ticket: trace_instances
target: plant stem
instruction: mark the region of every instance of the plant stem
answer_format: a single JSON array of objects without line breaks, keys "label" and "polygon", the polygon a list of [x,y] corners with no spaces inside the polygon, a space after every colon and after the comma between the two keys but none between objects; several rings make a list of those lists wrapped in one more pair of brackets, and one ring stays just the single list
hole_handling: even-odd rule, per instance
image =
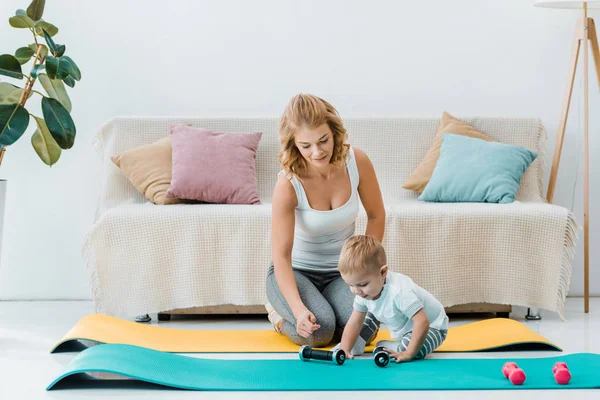
[{"label": "plant stem", "polygon": [[37,41],[37,36],[34,28],[30,28],[31,33],[32,32],[36,46],[36,48],[40,46],[39,45]]},{"label": "plant stem", "polygon": [[40,92],[36,90],[32,90],[34,89],[30,90],[30,92],[33,92],[38,94],[43,97],[47,97],[47,96]]},{"label": "plant stem", "polygon": [[[32,89],[34,82],[35,84],[35,79],[31,77],[31,75],[28,76],[24,75],[27,81],[20,100],[19,103],[22,106],[24,106],[29,96],[29,93],[32,91],[44,96],[43,94],[37,91]],[[33,35],[37,50],[36,55],[34,62],[34,67],[40,58],[40,53],[42,48],[39,44],[37,40],[36,34],[34,29],[31,29]],[[2,162],[7,146],[5,146],[0,149],[0,167],[2,164]],[[42,58],[40,64],[42,64],[44,60]]]},{"label": "plant stem", "polygon": [[[24,106],[27,100],[32,89],[34,82],[35,84],[35,79],[31,77],[31,75],[27,76],[29,77],[26,77],[28,81],[24,89],[21,97],[19,103],[22,106]],[[37,50],[33,66],[35,67],[40,59],[40,55],[42,47],[38,44],[37,46]],[[43,58],[40,63],[40,65],[43,61]]]}]

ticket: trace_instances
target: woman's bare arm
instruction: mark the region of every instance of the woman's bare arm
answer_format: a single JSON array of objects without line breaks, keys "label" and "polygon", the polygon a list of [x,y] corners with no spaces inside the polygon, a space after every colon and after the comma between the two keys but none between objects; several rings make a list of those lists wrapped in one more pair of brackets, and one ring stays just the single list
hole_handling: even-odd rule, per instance
[{"label": "woman's bare arm", "polygon": [[272,231],[271,236],[272,256],[276,281],[281,291],[292,310],[296,318],[307,309],[301,300],[293,272],[291,261],[291,255],[294,237],[295,215],[295,208],[297,205],[297,199],[295,191],[291,183],[284,175],[280,175],[275,187],[273,194],[272,205]]},{"label": "woman's bare arm", "polygon": [[386,215],[383,201],[379,185],[373,165],[367,155],[361,149],[353,148],[355,155],[359,173],[360,180],[358,190],[363,206],[367,214],[368,220],[365,235],[375,237],[381,242],[383,241],[385,226],[385,221]]}]

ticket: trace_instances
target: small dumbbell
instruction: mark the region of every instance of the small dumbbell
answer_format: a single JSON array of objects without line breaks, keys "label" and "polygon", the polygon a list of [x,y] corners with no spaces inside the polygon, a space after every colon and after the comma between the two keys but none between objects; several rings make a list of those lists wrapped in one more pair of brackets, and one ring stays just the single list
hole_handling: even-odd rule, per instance
[{"label": "small dumbbell", "polygon": [[513,370],[511,369],[518,368],[517,364],[513,362],[507,362],[507,364],[506,362],[502,368],[502,372],[503,374],[507,379],[509,376],[509,372]]},{"label": "small dumbbell", "polygon": [[562,362],[557,362],[552,369],[553,374],[555,379],[558,384],[564,385],[568,384],[571,378],[571,375],[566,363]]},{"label": "small dumbbell", "polygon": [[300,348],[299,352],[299,356],[302,361],[308,361],[312,359],[327,361],[331,361],[339,365],[343,365],[347,357],[343,349],[337,349],[332,351],[320,350],[314,350],[310,345],[305,345]]},{"label": "small dumbbell", "polygon": [[374,356],[374,360],[375,364],[379,367],[386,367],[389,363],[390,359],[390,355],[389,354],[384,348],[385,347],[379,346],[381,347],[376,347],[373,352]]},{"label": "small dumbbell", "polygon": [[518,367],[516,363],[512,362],[508,362],[503,365],[502,371],[504,376],[510,380],[512,384],[517,385],[522,385],[526,378],[524,371]]},{"label": "small dumbbell", "polygon": [[526,379],[526,376],[523,370],[517,367],[517,368],[512,369],[509,374],[509,379],[513,385],[522,385]]},{"label": "small dumbbell", "polygon": [[562,368],[568,369],[568,367],[566,363],[562,362],[556,362],[553,367],[552,370],[553,375],[559,367]]}]

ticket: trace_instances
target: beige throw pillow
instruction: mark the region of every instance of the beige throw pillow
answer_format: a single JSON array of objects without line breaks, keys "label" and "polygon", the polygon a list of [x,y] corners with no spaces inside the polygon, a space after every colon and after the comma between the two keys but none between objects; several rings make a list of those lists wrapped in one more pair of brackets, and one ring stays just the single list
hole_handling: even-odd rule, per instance
[{"label": "beige throw pillow", "polygon": [[111,157],[111,159],[121,170],[138,191],[155,204],[161,205],[181,203],[184,201],[177,199],[167,199],[165,195],[170,186],[172,175],[172,152],[171,137],[170,135],[153,143],[135,148],[118,155]]},{"label": "beige throw pillow", "polygon": [[466,123],[452,116],[446,112],[444,112],[441,119],[434,141],[421,163],[413,172],[402,186],[403,188],[422,193],[431,178],[440,154],[443,133],[449,133],[482,139],[486,141],[495,141]]}]

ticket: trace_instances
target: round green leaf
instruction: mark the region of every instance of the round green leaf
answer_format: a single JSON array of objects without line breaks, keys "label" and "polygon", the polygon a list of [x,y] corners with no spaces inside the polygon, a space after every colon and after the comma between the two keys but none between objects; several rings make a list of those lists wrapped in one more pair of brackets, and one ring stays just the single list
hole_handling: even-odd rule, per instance
[{"label": "round green leaf", "polygon": [[31,58],[34,54],[35,53],[34,50],[29,47],[21,47],[15,52],[15,56],[18,58],[23,58],[27,57]]},{"label": "round green leaf", "polygon": [[55,26],[43,20],[42,20],[35,22],[35,30],[37,35],[43,37],[44,37],[44,35],[43,31],[45,30],[48,34],[48,35],[52,37],[56,35],[58,33],[59,29]]},{"label": "round green leaf", "polygon": [[56,50],[56,45],[55,43],[49,34],[44,28],[43,30],[43,34],[46,42],[51,52],[52,50],[53,54]]},{"label": "round green leaf", "polygon": [[42,100],[42,110],[44,119],[51,134],[59,146],[63,149],[68,149],[72,147],[74,143],[76,132],[76,127],[68,111],[62,106],[60,102],[54,99],[43,97]]},{"label": "round green leaf", "polygon": [[78,82],[81,78],[81,72],[78,67],[76,63],[68,56],[63,56],[62,59],[67,60],[70,64],[71,68],[70,75]]},{"label": "round green leaf", "polygon": [[[40,45],[42,48],[40,51],[40,57],[46,57],[48,53],[48,49],[46,45],[42,44]],[[37,52],[37,47],[35,43],[33,43],[28,46],[28,47],[33,50],[34,54]]]},{"label": "round green leaf", "polygon": [[63,82],[67,85],[72,88],[75,86],[75,81],[71,75],[70,75],[63,79]]},{"label": "round green leaf", "polygon": [[23,77],[21,65],[17,59],[13,56],[9,54],[0,55],[0,75],[3,75],[18,79],[22,79]]},{"label": "round green leaf", "polygon": [[57,45],[56,49],[55,54],[56,57],[60,57],[63,56],[66,50],[66,46],[64,45]]},{"label": "round green leaf", "polygon": [[34,117],[38,127],[31,139],[31,143],[39,157],[45,164],[51,166],[57,162],[60,157],[62,151],[52,136],[44,120],[38,117]]},{"label": "round green leaf", "polygon": [[26,15],[18,14],[14,16],[9,18],[9,23],[12,27],[19,28],[34,28],[35,26],[35,22],[29,17]]},{"label": "round green leaf", "polygon": [[29,121],[29,114],[26,109],[18,104],[5,104],[0,106],[0,146],[6,146],[11,145],[19,139],[27,129]]},{"label": "round green leaf", "polygon": [[17,87],[11,84],[4,82],[0,82],[0,104],[11,104],[18,103],[22,94],[23,89]]},{"label": "round green leaf", "polygon": [[71,102],[65,87],[61,80],[51,79],[45,74],[41,73],[38,77],[38,79],[50,97],[57,100],[71,113],[72,106]]},{"label": "round green leaf", "polygon": [[62,58],[52,57],[50,56],[46,58],[46,69],[48,76],[52,79],[57,79],[61,80],[69,76],[71,69],[71,65],[68,60]]},{"label": "round green leaf", "polygon": [[28,62],[34,54],[33,50],[31,48],[27,47],[21,47],[15,52],[15,56],[21,65],[22,65]]},{"label": "round green leaf", "polygon": [[45,0],[33,0],[27,9],[26,13],[32,20],[36,21],[40,20],[43,14],[45,5]]},{"label": "round green leaf", "polygon": [[[20,88],[9,83],[4,82],[0,82],[0,104],[10,104],[19,103],[21,97],[24,90]],[[29,97],[33,96],[33,92],[30,92]]]}]

